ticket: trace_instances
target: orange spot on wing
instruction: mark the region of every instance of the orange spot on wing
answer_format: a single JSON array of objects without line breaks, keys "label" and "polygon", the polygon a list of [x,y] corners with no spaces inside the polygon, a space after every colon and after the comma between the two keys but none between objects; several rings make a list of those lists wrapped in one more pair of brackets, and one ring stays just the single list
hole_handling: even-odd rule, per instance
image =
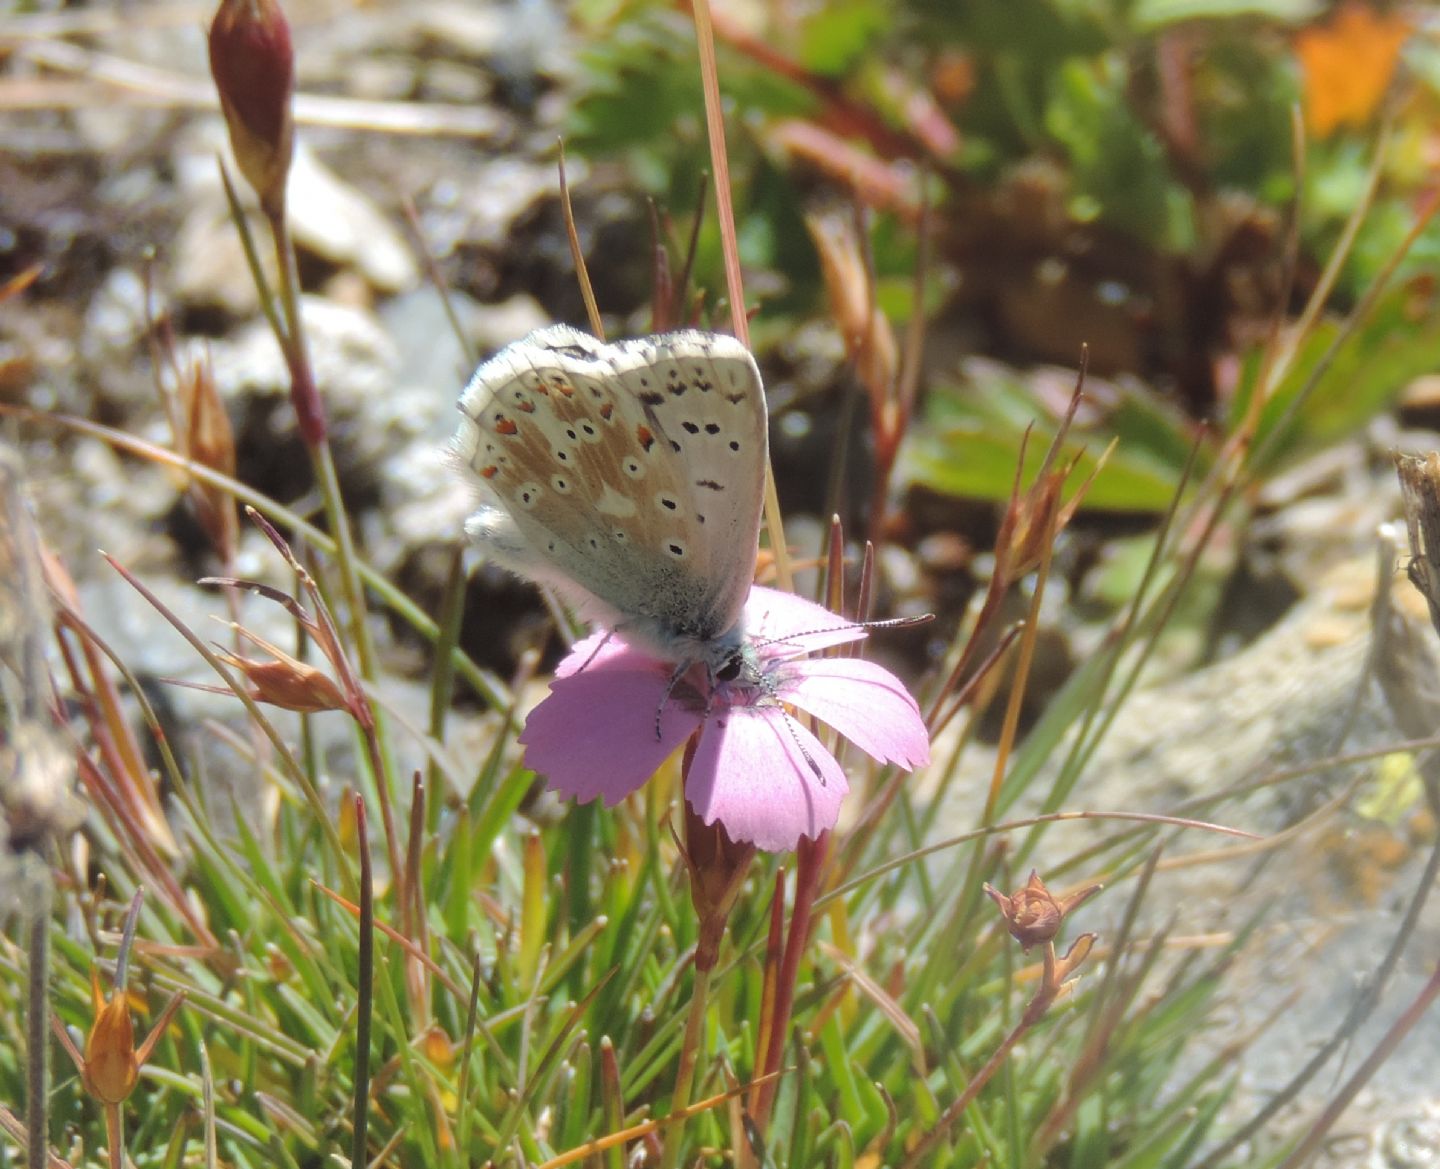
[{"label": "orange spot on wing", "polygon": [[534,413],[535,407],[533,403],[526,401],[517,403],[517,409],[526,413]]},{"label": "orange spot on wing", "polygon": [[499,469],[497,465],[491,464],[481,469],[480,473],[483,478],[490,479],[494,478],[498,473]]},{"label": "orange spot on wing", "polygon": [[611,402],[606,402],[600,407],[599,412],[601,418],[607,421],[611,418],[615,405]]},{"label": "orange spot on wing", "polygon": [[642,424],[636,426],[636,437],[641,446],[645,451],[649,451],[655,442],[655,435],[645,426]]},{"label": "orange spot on wing", "polygon": [[575,392],[574,386],[565,379],[557,376],[553,381],[553,387],[562,395],[568,398],[573,396]]},{"label": "orange spot on wing", "polygon": [[497,434],[509,436],[514,435],[518,432],[518,428],[513,420],[504,417],[500,417],[496,420],[494,429]]}]

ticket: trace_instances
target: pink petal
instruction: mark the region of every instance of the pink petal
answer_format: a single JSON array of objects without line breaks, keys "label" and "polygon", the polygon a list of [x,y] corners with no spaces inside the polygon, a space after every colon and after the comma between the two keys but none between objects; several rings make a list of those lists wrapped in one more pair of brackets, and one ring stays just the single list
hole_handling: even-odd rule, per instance
[{"label": "pink petal", "polygon": [[702,713],[667,700],[660,718],[661,738],[656,738],[656,721],[670,673],[669,667],[627,650],[618,655],[604,651],[581,671],[552,681],[549,695],[530,713],[518,742],[525,746],[525,764],[544,777],[549,787],[585,803],[602,795],[607,806],[615,804],[648,780],[666,759],[703,721]]},{"label": "pink petal", "polygon": [[809,652],[866,637],[863,627],[799,596],[753,585],[745,608],[747,632],[751,639],[760,643],[771,642],[769,646],[761,645],[762,656],[771,657]]},{"label": "pink petal", "polygon": [[637,662],[641,660],[654,661],[650,656],[630,646],[617,635],[601,628],[573,645],[570,651],[557,667],[554,676],[558,679],[599,667],[618,657],[627,656]]},{"label": "pink petal", "polygon": [[[829,751],[806,729],[774,706],[716,707],[705,727],[686,779],[686,795],[692,807],[708,825],[718,820],[734,840],[752,842],[762,849],[778,851],[793,850],[801,836],[815,837],[834,826],[848,785],[843,772]],[[811,770],[811,760],[820,770],[819,777]]]},{"label": "pink petal", "polygon": [[790,663],[783,667],[779,697],[816,716],[880,762],[895,762],[909,769],[929,763],[929,737],[917,705],[902,683],[892,673],[867,660],[844,658],[822,658]]}]

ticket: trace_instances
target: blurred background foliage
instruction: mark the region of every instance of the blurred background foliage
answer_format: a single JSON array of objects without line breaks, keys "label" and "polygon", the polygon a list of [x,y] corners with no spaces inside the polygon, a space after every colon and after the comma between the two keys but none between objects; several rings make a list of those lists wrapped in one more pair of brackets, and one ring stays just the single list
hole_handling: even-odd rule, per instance
[{"label": "blurred background foliage", "polygon": [[[1325,312],[1296,339],[1296,359],[1267,396],[1254,437],[1262,476],[1355,431],[1433,363],[1433,274],[1440,232],[1412,233],[1433,180],[1440,50],[1423,10],[1352,0],[1336,5],[1195,0],[977,0],[973,2],[849,0],[832,5],[718,5],[715,17],[723,88],[731,107],[729,150],[744,263],[767,278],[752,285],[761,345],[823,310],[825,291],[804,222],[807,212],[838,199],[865,209],[877,305],[899,328],[911,314],[922,208],[929,204],[925,400],[901,469],[906,480],[948,494],[997,499],[1009,492],[1019,435],[1034,421],[1043,439],[1054,419],[1027,376],[986,366],[981,386],[960,359],[982,355],[1021,369],[1052,364],[1074,369],[1086,348],[1096,411],[1086,422],[1092,451],[1122,439],[1086,503],[1089,508],[1149,513],[1167,506],[1189,447],[1202,442],[1201,468],[1252,401],[1280,323],[1299,317],[1358,208],[1364,217],[1328,292]],[[689,15],[669,4],[593,0],[577,7],[585,31],[584,90],[576,104],[573,145],[592,156],[623,155],[641,186],[677,219],[686,219],[709,163]],[[1394,291],[1352,323],[1357,333],[1338,360],[1322,359],[1346,317],[1404,249]],[[718,233],[707,223],[697,252],[701,284],[720,287]]]}]

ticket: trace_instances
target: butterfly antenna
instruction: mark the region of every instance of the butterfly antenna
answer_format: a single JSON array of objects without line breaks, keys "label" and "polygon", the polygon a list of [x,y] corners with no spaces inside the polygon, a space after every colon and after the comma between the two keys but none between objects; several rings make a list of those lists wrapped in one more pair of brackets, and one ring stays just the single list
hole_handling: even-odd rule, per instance
[{"label": "butterfly antenna", "polygon": [[785,707],[778,694],[778,688],[773,678],[767,674],[761,674],[756,680],[757,685],[765,692],[766,696],[780,707],[786,729],[799,753],[822,786],[828,786],[822,771],[817,762],[796,733],[794,718]]},{"label": "butterfly antenna", "polygon": [[820,782],[823,787],[828,786],[824,776],[818,764],[796,733],[793,716],[782,708],[786,727],[794,744],[814,775]]},{"label": "butterfly antenna", "polygon": [[753,641],[752,646],[757,649],[788,642],[797,639],[847,629],[873,630],[914,627],[934,620],[934,614],[928,613],[916,616],[854,622],[846,625],[795,631],[790,632],[782,636]]}]

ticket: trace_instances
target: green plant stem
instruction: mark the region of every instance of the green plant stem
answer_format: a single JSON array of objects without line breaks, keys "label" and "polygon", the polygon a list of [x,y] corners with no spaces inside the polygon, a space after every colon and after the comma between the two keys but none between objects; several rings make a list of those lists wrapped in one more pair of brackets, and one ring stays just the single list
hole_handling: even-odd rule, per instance
[{"label": "green plant stem", "polygon": [[38,883],[38,902],[31,918],[28,970],[27,1041],[27,1169],[46,1169],[48,1149],[48,1128],[47,1111],[49,1080],[48,1070],[49,1034],[48,982],[49,964],[50,892],[49,879],[48,874]]},{"label": "green plant stem", "polygon": [[390,767],[391,755],[382,739],[381,715],[372,702],[369,706],[369,724],[360,726],[374,780],[381,813],[386,845],[386,850],[397,907],[406,904],[406,870],[401,858],[400,844],[390,797]]},{"label": "green plant stem", "polygon": [[1043,987],[1026,1007],[1024,1014],[957,1098],[911,1151],[909,1157],[901,1164],[901,1169],[916,1169],[932,1163],[928,1156],[935,1146],[949,1131],[954,1123],[993,1076],[1001,1069],[1010,1053],[1025,1035],[1044,1017],[1055,997],[1054,989]]},{"label": "green plant stem", "polygon": [[279,283],[286,329],[281,342],[292,383],[292,397],[300,430],[311,458],[328,526],[334,536],[342,596],[345,603],[362,676],[369,682],[375,679],[375,651],[367,628],[364,594],[361,587],[354,544],[326,431],[323,410],[309,355],[299,297],[299,276],[295,254],[284,213],[268,218],[281,275]]},{"label": "green plant stem", "polygon": [[[266,214],[280,271],[279,288],[286,328],[280,340],[291,379],[291,400],[296,412],[298,428],[309,452],[327,524],[334,537],[341,592],[361,677],[372,684],[377,679],[376,654],[368,626],[366,605],[352,533],[326,431],[325,415],[309,354],[301,311],[298,266],[283,207]],[[393,777],[383,717],[376,711],[373,734],[367,733],[375,784],[393,882],[404,881],[392,804]]]},{"label": "green plant stem", "polygon": [[[437,635],[431,672],[430,703],[428,731],[436,743],[444,743],[446,718],[454,695],[455,670],[454,657],[458,644],[466,591],[462,549],[457,546],[452,554],[437,622]],[[442,770],[437,760],[433,757],[428,764],[426,786],[429,796],[427,807],[426,827],[431,836],[439,830],[441,812],[445,804],[445,784]]]},{"label": "green plant stem", "polygon": [[353,1132],[351,1159],[352,1169],[366,1169],[366,1157],[369,1085],[369,1063],[373,1000],[373,926],[374,922],[373,885],[364,799],[356,795],[355,805],[360,867],[356,1034],[353,1110],[352,1116]]},{"label": "green plant stem", "polygon": [[108,1152],[108,1162],[111,1169],[125,1169],[123,1112],[119,1103],[107,1103],[104,1107],[105,1122],[109,1147]]},{"label": "green plant stem", "polygon": [[[708,1004],[711,969],[696,966],[690,1006],[680,1053],[675,1087],[670,1104],[671,1113],[683,1113],[692,1102],[694,1075],[698,1062]],[[681,1138],[682,1125],[676,1125],[673,1131],[667,1133],[661,1169],[674,1169],[678,1165],[682,1144]]]}]

